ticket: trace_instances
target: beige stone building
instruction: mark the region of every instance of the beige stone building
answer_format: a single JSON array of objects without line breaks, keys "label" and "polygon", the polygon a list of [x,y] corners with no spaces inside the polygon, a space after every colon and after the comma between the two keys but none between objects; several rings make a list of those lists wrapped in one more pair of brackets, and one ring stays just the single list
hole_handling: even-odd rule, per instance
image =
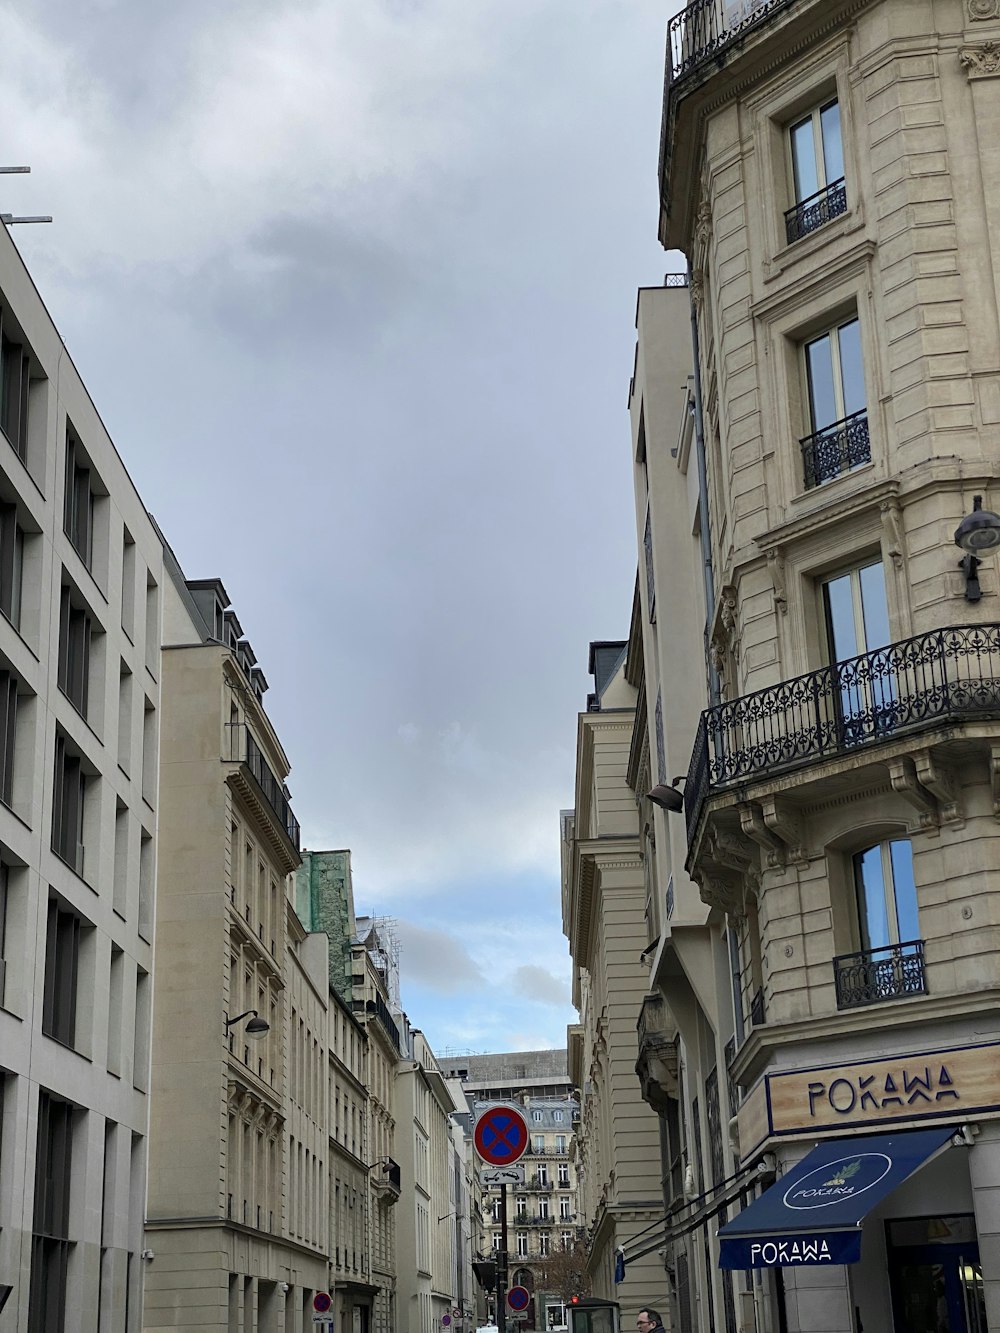
[{"label": "beige stone building", "polygon": [[156,990],[144,1327],[148,1330],[287,1330],[311,1323],[311,1297],[328,1282],[327,941],[323,935],[306,935],[286,890],[286,877],[299,863],[299,833],[284,782],[290,767],[261,702],[267,684],[219,581],[186,582],[168,547],[165,551],[162,682],[165,709],[160,779],[166,836],[160,851],[161,894],[158,901]]},{"label": "beige stone building", "polygon": [[[642,293],[632,404],[648,767],[634,772],[644,858],[651,883],[650,993],[642,1008],[638,1070],[661,1119],[668,1214],[661,1235],[677,1328],[828,1333],[932,1328],[957,1333],[1000,1328],[1000,1230],[995,1203],[1000,1167],[999,972],[994,937],[1000,879],[996,777],[999,635],[997,563],[987,544],[960,566],[954,533],[979,496],[995,510],[1000,357],[996,288],[1000,204],[992,138],[1000,113],[1000,10],[993,0],[787,0],[739,5],[699,0],[671,19],[661,158],[661,240],[689,257],[696,337],[694,378],[684,368],[691,325],[683,286]],[[683,814],[666,788],[683,773]]]},{"label": "beige stone building", "polygon": [[626,1282],[614,1282],[618,1255],[661,1220],[664,1209],[659,1172],[659,1125],[656,1113],[643,1101],[635,1070],[638,1052],[635,1020],[647,985],[641,957],[647,945],[647,886],[643,871],[636,800],[627,782],[638,693],[630,668],[628,641],[592,643],[589,662],[596,686],[578,720],[575,808],[562,814],[562,914],[573,963],[573,1001],[580,1014],[580,1024],[568,1030],[569,1076],[580,1091],[575,1167],[578,1222],[586,1233],[585,1249],[592,1296],[620,1301],[624,1328],[632,1326],[640,1308],[665,1304],[666,1276],[654,1252],[629,1264]]},{"label": "beige stone building", "polygon": [[455,1217],[456,1205],[450,1118],[465,1108],[456,1106],[444,1074],[422,1032],[404,1025],[403,1040],[405,1056],[397,1069],[394,1090],[394,1113],[400,1173],[405,1188],[396,1212],[397,1246],[396,1326],[400,1333],[435,1333],[444,1317],[452,1321],[456,1295]]},{"label": "beige stone building", "polygon": [[153,924],[158,803],[157,756],[161,675],[159,656],[162,555],[159,538],[5,226],[0,227],[0,1296],[6,1297],[0,1325],[13,1333],[138,1329],[142,1295],[142,1216],[146,1177]]}]

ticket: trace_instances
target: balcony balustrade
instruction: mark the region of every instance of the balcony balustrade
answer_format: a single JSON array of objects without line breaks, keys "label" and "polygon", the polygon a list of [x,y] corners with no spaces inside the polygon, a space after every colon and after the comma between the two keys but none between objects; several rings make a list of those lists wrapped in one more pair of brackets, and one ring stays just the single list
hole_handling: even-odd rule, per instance
[{"label": "balcony balustrade", "polygon": [[791,244],[803,238],[835,218],[845,213],[847,209],[847,197],[845,179],[840,178],[804,199],[785,212],[784,216],[787,242]]},{"label": "balcony balustrade", "polygon": [[300,826],[291,809],[289,798],[282,783],[275,776],[249,728],[244,724],[227,724],[229,736],[228,760],[244,763],[265,801],[277,818],[283,830],[296,852],[300,853]]},{"label": "balcony balustrade", "polygon": [[767,778],[834,757],[873,748],[945,724],[1000,718],[1000,624],[941,628],[808,673],[706,710],[700,718],[685,786],[685,809],[689,846],[695,842],[706,798],[733,786]]},{"label": "balcony balustrade", "polygon": [[871,450],[867,410],[863,409],[800,440],[803,463],[803,478],[806,489],[811,489],[871,460]]},{"label": "balcony balustrade", "polygon": [[834,957],[833,964],[838,1009],[854,1008],[912,995],[926,993],[923,940],[916,940]]},{"label": "balcony balustrade", "polygon": [[792,4],[795,0],[694,0],[671,20],[668,27],[671,77],[675,81],[711,59],[718,59],[726,50],[777,13]]}]

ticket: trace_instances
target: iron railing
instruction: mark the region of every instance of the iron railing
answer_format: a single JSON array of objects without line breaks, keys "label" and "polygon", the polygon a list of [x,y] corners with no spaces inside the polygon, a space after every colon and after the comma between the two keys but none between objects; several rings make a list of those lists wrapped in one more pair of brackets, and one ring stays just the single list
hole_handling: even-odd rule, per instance
[{"label": "iron railing", "polygon": [[766,777],[827,758],[886,743],[945,721],[963,721],[972,718],[1000,718],[1000,624],[945,627],[828,666],[706,710],[700,718],[684,792],[689,845],[693,840],[705,799],[720,788]]},{"label": "iron railing", "polygon": [[401,1049],[399,1030],[391,1012],[382,997],[376,993],[375,999],[367,1001],[365,1005],[366,1011],[375,1015],[378,1019],[397,1053],[400,1053]]},{"label": "iron railing", "polygon": [[792,244],[847,211],[847,196],[845,179],[840,178],[797,203],[784,214],[787,244]]},{"label": "iron railing", "polygon": [[871,449],[867,409],[862,409],[799,440],[802,455],[804,484],[808,490],[871,460]]},{"label": "iron railing", "polygon": [[927,993],[924,963],[924,945],[922,939],[886,946],[875,949],[837,956],[833,960],[837,1005],[839,1009],[853,1008],[911,995]]},{"label": "iron railing", "polygon": [[226,724],[229,732],[229,760],[241,762],[245,764],[266,802],[275,814],[288,838],[298,853],[300,849],[300,827],[291,809],[289,797],[283,785],[275,776],[248,726],[242,723]]},{"label": "iron railing", "polygon": [[762,988],[758,988],[752,998],[750,1008],[750,1017],[752,1027],[756,1028],[764,1025],[766,1021],[765,1016],[764,996]]},{"label": "iron railing", "polygon": [[673,272],[664,275],[663,286],[667,288],[687,288],[689,285],[688,273],[684,272]]},{"label": "iron railing", "polygon": [[671,77],[674,81],[711,58],[719,58],[724,51],[781,10],[787,8],[795,0],[693,0],[668,24]]}]

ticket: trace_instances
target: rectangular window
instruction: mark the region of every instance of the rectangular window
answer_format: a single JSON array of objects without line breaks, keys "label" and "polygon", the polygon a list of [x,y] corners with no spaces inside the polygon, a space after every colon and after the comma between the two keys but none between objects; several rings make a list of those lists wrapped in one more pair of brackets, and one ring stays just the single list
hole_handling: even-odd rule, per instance
[{"label": "rectangular window", "polygon": [[516,1232],[516,1250],[518,1257],[526,1257],[528,1253],[528,1236],[526,1232]]},{"label": "rectangular window", "polygon": [[817,107],[789,127],[788,139],[791,161],[794,204],[785,214],[786,240],[790,245],[846,211],[847,203],[839,103],[835,98]]},{"label": "rectangular window", "polygon": [[67,425],[65,455],[64,514],[64,531],[86,566],[91,567],[93,553],[94,493],[91,483],[91,470],[90,465],[71,427]]},{"label": "rectangular window", "polygon": [[0,670],[0,799],[6,806],[11,807],[13,799],[13,792],[18,692],[17,679],[7,670]]},{"label": "rectangular window", "polygon": [[730,972],[734,1013],[734,1033],[737,1047],[742,1045],[745,1035],[742,998],[741,965],[738,936],[733,929],[729,928],[727,932]]},{"label": "rectangular window", "polygon": [[31,1267],[27,1333],[63,1333],[65,1322],[67,1274],[70,1247],[70,1199],[74,1108],[41,1089],[39,1093]]},{"label": "rectangular window", "polygon": [[152,942],[153,924],[154,847],[152,835],[143,828],[140,833],[138,916],[137,927],[139,935],[148,942]]},{"label": "rectangular window", "polygon": [[567,1197],[561,1197],[559,1201],[560,1217],[562,1219],[568,1219],[570,1216],[570,1199]]},{"label": "rectangular window", "polygon": [[556,1152],[561,1154],[566,1152],[567,1148],[566,1146],[567,1142],[565,1135],[560,1134],[556,1136]]},{"label": "rectangular window", "polygon": [[64,586],[61,594],[58,672],[58,686],[82,716],[86,718],[88,707],[91,645],[93,628],[89,612],[74,602],[71,588]]},{"label": "rectangular window", "polygon": [[564,1163],[560,1163],[558,1169],[558,1183],[561,1185],[569,1185],[569,1171],[568,1164]]},{"label": "rectangular window", "polygon": [[109,988],[109,1004],[106,1066],[109,1072],[120,1077],[122,1070],[122,1027],[124,1012],[124,974],[125,956],[123,950],[113,943],[111,949]]},{"label": "rectangular window", "polygon": [[563,1250],[568,1251],[572,1245],[572,1233],[568,1231],[563,1231],[560,1238]]},{"label": "rectangular window", "polygon": [[24,547],[24,532],[18,520],[17,505],[12,503],[0,503],[0,611],[15,628],[19,628],[20,624]]},{"label": "rectangular window", "polygon": [[648,618],[650,623],[655,623],[655,590],[653,548],[651,526],[651,508],[647,506],[643,539],[647,594]]},{"label": "rectangular window", "polygon": [[[4,1004],[6,971],[8,909],[10,892],[9,887],[9,868],[6,864],[0,863],[0,1006]],[[2,1075],[0,1075],[0,1088],[2,1088]]]},{"label": "rectangular window", "polygon": [[537,1183],[541,1185],[548,1185],[548,1175],[547,1166],[543,1163],[538,1166],[537,1171]]},{"label": "rectangular window", "polygon": [[871,456],[859,319],[855,316],[806,341],[803,348],[810,432],[801,442],[805,487],[810,488],[869,461]]},{"label": "rectangular window", "polygon": [[121,627],[132,642],[134,639],[134,631],[136,584],[136,549],[134,540],[127,528],[123,528],[122,579],[121,608]]},{"label": "rectangular window", "polygon": [[87,780],[82,768],[81,758],[69,750],[64,736],[57,733],[55,744],[53,803],[52,850],[82,877],[84,869],[84,806]]},{"label": "rectangular window", "polygon": [[540,1219],[547,1220],[549,1216],[549,1201],[545,1198],[540,1198],[538,1205],[539,1212],[538,1214]]},{"label": "rectangular window", "polygon": [[61,903],[54,895],[50,895],[48,906],[42,1022],[42,1029],[45,1034],[71,1047],[74,1043],[76,1034],[77,982],[79,966],[81,919],[74,911]]},{"label": "rectangular window", "polygon": [[118,752],[117,761],[119,766],[126,775],[131,774],[133,679],[131,671],[124,659],[120,659],[118,718]]},{"label": "rectangular window", "polygon": [[542,1232],[539,1236],[539,1254],[543,1257],[548,1257],[550,1248],[550,1237],[548,1233]]},{"label": "rectangular window", "polygon": [[4,334],[0,335],[0,427],[22,462],[27,462],[29,394],[31,375],[31,358],[27,347]]},{"label": "rectangular window", "polygon": [[834,665],[874,652],[863,669],[837,669],[833,702],[839,736],[843,743],[860,742],[888,734],[896,723],[898,690],[898,666],[893,655],[876,652],[891,642],[883,565],[879,560],[823,581],[823,598],[829,660]]}]

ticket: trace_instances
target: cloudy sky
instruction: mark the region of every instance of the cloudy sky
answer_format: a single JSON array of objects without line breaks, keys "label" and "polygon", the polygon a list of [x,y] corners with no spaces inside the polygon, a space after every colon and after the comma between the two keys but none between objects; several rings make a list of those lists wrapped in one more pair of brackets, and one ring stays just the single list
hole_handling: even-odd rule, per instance
[{"label": "cloudy sky", "polygon": [[559,912],[559,808],[572,804],[576,712],[585,704],[588,641],[626,635],[636,560],[626,409],[637,285],[658,283],[670,263],[656,243],[656,168],[665,30],[672,4],[657,0],[97,0],[0,0],[0,165],[31,164],[32,176],[0,177],[0,212],[54,214],[55,223],[13,233],[139,489],[191,578],[221,575],[272,687],[266,702],[292,762],[293,803],[308,847],[352,847],[357,908],[398,918],[406,1009],[439,1051],[516,1049],[565,1043],[570,967]]}]

